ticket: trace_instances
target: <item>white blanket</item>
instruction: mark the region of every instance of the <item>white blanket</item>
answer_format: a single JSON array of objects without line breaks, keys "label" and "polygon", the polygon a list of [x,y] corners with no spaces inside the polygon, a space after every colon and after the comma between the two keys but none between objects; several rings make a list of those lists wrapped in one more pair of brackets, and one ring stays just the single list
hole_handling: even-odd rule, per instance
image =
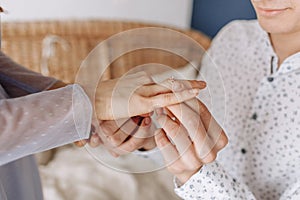
[{"label": "white blanket", "polygon": [[[165,170],[160,170],[155,172],[142,174],[135,174],[119,172],[104,165],[98,162],[87,152],[85,148],[81,148],[81,149],[68,146],[59,149],[54,158],[47,166],[40,166],[41,178],[42,178],[45,200],[80,200],[84,199],[89,200],[169,200],[178,200],[178,198],[173,191],[172,176]],[[119,164],[123,166],[127,159],[121,159]],[[147,162],[137,163],[135,164],[142,165],[150,165]],[[130,165],[126,165],[129,171],[130,169]]]}]

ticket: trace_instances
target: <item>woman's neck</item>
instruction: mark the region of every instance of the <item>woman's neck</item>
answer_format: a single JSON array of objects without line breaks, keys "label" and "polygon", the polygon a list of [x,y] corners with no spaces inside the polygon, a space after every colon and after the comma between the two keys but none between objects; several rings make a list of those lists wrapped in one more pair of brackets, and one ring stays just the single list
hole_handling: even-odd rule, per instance
[{"label": "woman's neck", "polygon": [[290,56],[298,52],[300,52],[300,32],[295,32],[297,33],[283,34],[270,34],[270,38],[274,49],[278,57],[278,65],[280,66],[283,61]]}]

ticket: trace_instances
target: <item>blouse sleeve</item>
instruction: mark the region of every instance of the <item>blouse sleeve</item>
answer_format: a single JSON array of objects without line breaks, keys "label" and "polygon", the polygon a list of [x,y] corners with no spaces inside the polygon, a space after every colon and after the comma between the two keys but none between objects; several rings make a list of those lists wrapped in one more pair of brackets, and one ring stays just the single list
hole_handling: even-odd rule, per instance
[{"label": "blouse sleeve", "polygon": [[4,164],[22,157],[76,141],[88,138],[90,133],[92,113],[92,106],[89,99],[83,90],[79,85],[74,84],[59,89],[37,93],[13,99],[0,99],[0,165]]},{"label": "blouse sleeve", "polygon": [[18,97],[34,93],[43,91],[47,89],[53,85],[57,80],[53,78],[49,77],[42,76],[41,74],[31,71],[20,65],[16,63],[8,57],[2,52],[0,50],[0,83],[3,87],[10,97]]}]

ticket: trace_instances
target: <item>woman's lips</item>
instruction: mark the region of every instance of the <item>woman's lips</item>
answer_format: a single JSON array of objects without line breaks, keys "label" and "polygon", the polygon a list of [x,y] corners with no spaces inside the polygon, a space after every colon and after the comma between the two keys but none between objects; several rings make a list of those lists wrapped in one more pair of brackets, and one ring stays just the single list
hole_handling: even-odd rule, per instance
[{"label": "woman's lips", "polygon": [[287,10],[289,9],[287,8],[278,9],[276,8],[277,9],[269,8],[259,8],[257,9],[259,14],[259,15],[269,17],[271,17],[281,14]]}]

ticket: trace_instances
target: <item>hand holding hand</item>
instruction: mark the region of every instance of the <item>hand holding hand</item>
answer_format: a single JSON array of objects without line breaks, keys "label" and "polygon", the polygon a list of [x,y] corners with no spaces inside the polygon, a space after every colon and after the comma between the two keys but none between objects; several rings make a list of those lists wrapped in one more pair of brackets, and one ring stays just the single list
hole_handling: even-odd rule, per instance
[{"label": "hand holding hand", "polygon": [[148,116],[143,117],[139,116],[137,117],[133,117],[127,120],[107,121],[103,121],[100,126],[102,131],[101,136],[103,142],[106,147],[112,155],[116,157],[130,153],[138,149],[143,148],[149,150],[156,146],[154,139],[154,135],[155,127],[151,122],[151,118]]},{"label": "hand holding hand", "polygon": [[151,112],[158,107],[163,107],[182,102],[190,99],[194,97],[198,94],[200,89],[202,89],[206,86],[205,82],[192,80],[191,81],[185,80],[179,80],[169,79],[159,84],[153,82],[150,76],[149,76],[144,72],[138,72],[138,73],[126,75],[125,77],[100,82],[96,92],[95,103],[97,118],[101,120],[113,120],[146,114]]}]

